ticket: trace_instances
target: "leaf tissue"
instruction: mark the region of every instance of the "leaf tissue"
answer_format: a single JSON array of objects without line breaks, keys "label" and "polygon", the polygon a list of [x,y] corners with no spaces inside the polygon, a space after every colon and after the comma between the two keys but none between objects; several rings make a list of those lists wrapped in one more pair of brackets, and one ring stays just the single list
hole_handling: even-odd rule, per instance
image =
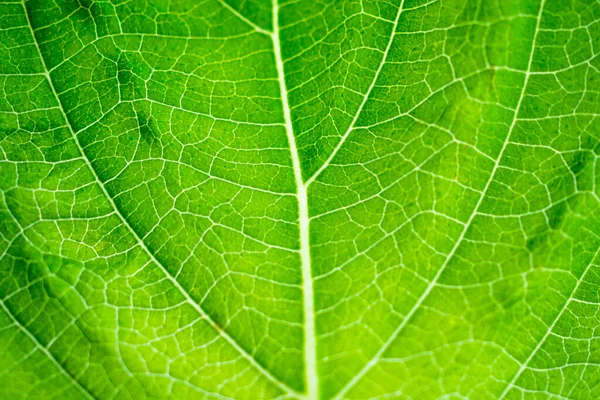
[{"label": "leaf tissue", "polygon": [[600,0],[0,0],[0,399],[296,399],[319,400],[414,399],[600,399]]}]

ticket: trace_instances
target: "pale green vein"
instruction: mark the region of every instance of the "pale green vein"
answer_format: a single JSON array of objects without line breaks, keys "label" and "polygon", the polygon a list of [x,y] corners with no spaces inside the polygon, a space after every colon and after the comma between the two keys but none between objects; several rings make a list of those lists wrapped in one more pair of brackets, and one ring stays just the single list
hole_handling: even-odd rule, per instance
[{"label": "pale green vein", "polygon": [[307,179],[306,186],[308,186],[317,179],[322,172],[327,168],[340,150],[353,130],[357,121],[361,114],[363,109],[369,98],[371,93],[374,88],[386,62],[392,45],[401,15],[403,10],[404,0],[401,1],[397,13],[387,45],[382,57],[382,60],[360,105],[354,117],[346,131],[338,143],[324,163],[321,166],[312,176]]},{"label": "pale green vein", "polygon": [[38,339],[24,326],[13,316],[11,312],[6,306],[2,300],[0,300],[0,306],[5,313],[10,319],[12,323],[30,339],[33,343],[57,368],[84,397],[88,399],[96,399],[93,395],[75,379],[75,377],[61,364],[58,361],[50,351],[40,343]]},{"label": "pale green vein", "polygon": [[302,267],[304,330],[304,360],[306,387],[306,397],[311,400],[319,398],[319,380],[317,368],[317,363],[314,302],[314,297],[310,249],[309,221],[307,189],[303,182],[300,158],[293,130],[290,106],[288,101],[284,67],[281,51],[279,24],[279,5],[277,0],[273,0],[273,32],[272,37],[275,59],[277,68],[288,143],[293,166],[297,193],[300,242],[300,251]]},{"label": "pale green vein", "polygon": [[552,332],[556,324],[560,319],[570,304],[573,300],[573,296],[576,292],[586,276],[589,270],[600,254],[600,246],[583,272],[572,290],[567,297],[567,300],[560,311],[548,327],[548,328],[543,337],[538,342],[536,346],[525,361],[525,362],[521,364],[520,368],[510,381],[498,399],[500,400],[504,399],[521,375],[527,368],[531,361],[545,342],[548,337]]},{"label": "pale green vein", "polygon": [[379,350],[359,372],[354,378],[347,383],[336,395],[334,399],[342,399],[348,391],[352,389],[379,361],[385,352],[408,324],[417,311],[435,287],[439,279],[465,237],[468,230],[472,224],[487,193],[495,176],[510,140],[510,137],[518,120],[518,115],[525,93],[529,79],[538,34],[544,6],[545,0],[542,0],[539,8],[535,30],[532,41],[532,45],[529,57],[528,65],[524,81],[514,115],[509,129],[500,152],[481,195],[470,216],[463,228],[460,235],[442,265],[425,290],[398,326]]},{"label": "pale green vein", "polygon": [[234,8],[225,1],[227,0],[218,0],[221,5],[227,9],[233,14],[248,25],[253,29],[258,32],[267,35],[272,35],[272,32],[266,30],[262,28],[247,18]]},{"label": "pale green vein", "polygon": [[296,396],[296,392],[274,376],[242,347],[208,315],[180,284],[156,258],[136,232],[132,228],[122,214],[116,205],[99,178],[86,155],[68,119],[50,76],[33,30],[27,9],[24,1],[21,3],[28,22],[29,29],[34,43],[40,56],[41,61],[44,67],[46,77],[52,92],[58,103],[63,117],[67,123],[76,145],[81,156],[107,200],[116,212],[120,220],[132,235],[138,244],[147,254],[154,263],[159,266],[164,273],[166,278],[172,283],[185,298],[188,303],[199,313],[202,318],[206,320],[213,329],[234,348],[238,351],[239,354],[255,368],[267,379],[285,392]]}]

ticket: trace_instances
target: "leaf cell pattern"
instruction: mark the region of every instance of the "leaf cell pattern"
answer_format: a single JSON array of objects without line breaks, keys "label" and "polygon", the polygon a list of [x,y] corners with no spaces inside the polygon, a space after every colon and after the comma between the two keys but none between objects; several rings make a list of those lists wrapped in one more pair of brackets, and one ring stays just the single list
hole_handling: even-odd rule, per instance
[{"label": "leaf cell pattern", "polygon": [[600,1],[591,0],[0,0],[0,398],[13,399],[492,399],[596,399],[600,397]]}]

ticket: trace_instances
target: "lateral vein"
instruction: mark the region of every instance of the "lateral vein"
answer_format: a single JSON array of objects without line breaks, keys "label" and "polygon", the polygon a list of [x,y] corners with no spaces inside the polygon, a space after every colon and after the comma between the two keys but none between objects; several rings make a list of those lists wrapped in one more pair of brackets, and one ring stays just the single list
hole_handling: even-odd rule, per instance
[{"label": "lateral vein", "polygon": [[599,247],[592,259],[583,272],[577,282],[572,291],[569,293],[568,298],[561,310],[548,327],[548,329],[528,357],[520,367],[516,374],[515,374],[499,397],[499,400],[504,399],[520,376],[525,370],[533,358],[537,353],[553,330],[556,324],[561,318],[565,311],[573,300],[574,295],[580,286],[591,267],[600,253],[600,247]]},{"label": "lateral vein", "polygon": [[545,1],[546,0],[542,0],[538,14],[535,30],[532,41],[532,47],[529,58],[527,70],[517,105],[513,117],[512,121],[502,147],[481,195],[472,212],[469,218],[464,226],[458,239],[446,257],[444,262],[435,275],[432,280],[402,321],[379,350],[361,370],[339,391],[335,397],[336,400],[342,399],[344,395],[362,379],[377,363],[385,352],[402,331],[435,287],[439,279],[465,237],[468,230],[478,213],[480,207],[494,178],[509,142],[511,134],[515,126],[518,119],[518,114],[524,97],[530,74],[536,42]]},{"label": "lateral vein", "polygon": [[317,179],[324,170],[328,167],[339,151],[353,130],[358,119],[374,88],[389,54],[403,9],[404,4],[404,0],[402,0],[400,4],[392,27],[392,31],[381,61],[369,87],[366,92],[360,105],[351,123],[342,137],[330,155],[317,171],[306,181],[306,186],[308,186]]},{"label": "lateral vein", "polygon": [[87,399],[95,400],[94,395],[78,382],[72,374],[61,364],[58,361],[52,353],[47,348],[43,346],[37,338],[23,325],[16,319],[8,308],[4,303],[4,301],[0,300],[0,306],[15,326],[25,334],[34,344],[40,351],[44,353],[47,357],[69,380]]},{"label": "lateral vein", "polygon": [[189,294],[154,255],[147,247],[144,242],[127,221],[102,183],[86,155],[72,126],[67,116],[53,83],[33,29],[27,9],[23,0],[22,4],[34,44],[40,56],[41,61],[45,71],[45,75],[51,90],[58,103],[60,111],[74,140],[76,146],[80,154],[82,159],[90,171],[98,186],[107,200],[115,211],[118,218],[132,235],[138,244],[147,254],[154,263],[162,270],[166,277],[177,289],[185,298],[186,300],[215,331],[233,347],[245,359],[267,379],[285,392],[297,398],[299,393],[274,376],[251,355],[244,349],[203,310],[198,303],[193,300]]}]

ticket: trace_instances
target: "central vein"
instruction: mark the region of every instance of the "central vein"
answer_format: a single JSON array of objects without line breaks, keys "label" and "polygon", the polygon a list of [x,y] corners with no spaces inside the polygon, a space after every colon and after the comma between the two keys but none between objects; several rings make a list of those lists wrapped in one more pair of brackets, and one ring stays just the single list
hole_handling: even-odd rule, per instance
[{"label": "central vein", "polygon": [[308,399],[318,399],[318,382],[315,325],[314,304],[313,283],[311,269],[307,186],[303,181],[300,160],[292,125],[290,109],[284,75],[284,71],[279,34],[279,22],[278,18],[279,10],[278,0],[273,1],[273,29],[272,38],[284,115],[285,127],[291,155],[297,191],[300,239],[300,248],[303,284],[303,309],[305,330],[304,335],[304,359],[305,373],[307,384],[306,391]]}]

